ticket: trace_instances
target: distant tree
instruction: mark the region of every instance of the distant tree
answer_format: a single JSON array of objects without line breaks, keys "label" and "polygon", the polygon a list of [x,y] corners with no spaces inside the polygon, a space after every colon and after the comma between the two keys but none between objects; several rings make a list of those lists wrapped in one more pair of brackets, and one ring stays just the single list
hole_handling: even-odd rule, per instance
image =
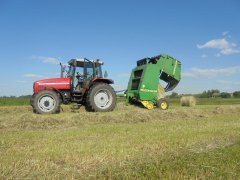
[{"label": "distant tree", "polygon": [[221,92],[223,93],[220,93],[221,98],[231,98],[231,94],[226,92]]},{"label": "distant tree", "polygon": [[237,91],[233,92],[233,97],[236,98],[240,98],[240,91]]},{"label": "distant tree", "polygon": [[171,93],[170,98],[176,98],[178,95],[178,93],[174,92],[172,92],[172,95]]},{"label": "distant tree", "polygon": [[213,98],[220,97],[222,95],[219,93],[213,93],[212,96]]},{"label": "distant tree", "polygon": [[202,92],[204,93],[199,94],[199,98],[207,98],[208,96],[206,91]]},{"label": "distant tree", "polygon": [[214,97],[212,96],[218,94],[221,92],[217,89],[213,89],[213,90],[204,91],[203,93],[198,96],[201,98],[207,98]]},{"label": "distant tree", "polygon": [[21,95],[23,96],[19,96],[18,98],[31,98],[31,95]]}]

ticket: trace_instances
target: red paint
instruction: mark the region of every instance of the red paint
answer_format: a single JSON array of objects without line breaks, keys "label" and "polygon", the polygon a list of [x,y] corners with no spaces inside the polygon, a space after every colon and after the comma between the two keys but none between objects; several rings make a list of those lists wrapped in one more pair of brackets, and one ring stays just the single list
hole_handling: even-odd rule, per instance
[{"label": "red paint", "polygon": [[[42,90],[51,90],[55,89],[60,90],[70,90],[70,78],[52,78],[48,79],[45,79],[37,81],[34,84],[33,90],[35,94]],[[113,84],[113,81],[105,78],[93,78],[90,83],[97,82],[102,82],[110,84]],[[89,85],[91,84],[87,84],[83,89],[83,91],[81,92],[85,93],[85,91],[89,89]]]},{"label": "red paint", "polygon": [[70,90],[70,78],[49,78],[51,79],[46,79],[40,80],[35,82],[34,85],[33,89],[34,93],[38,93],[41,90],[49,90],[53,89],[64,90]]}]

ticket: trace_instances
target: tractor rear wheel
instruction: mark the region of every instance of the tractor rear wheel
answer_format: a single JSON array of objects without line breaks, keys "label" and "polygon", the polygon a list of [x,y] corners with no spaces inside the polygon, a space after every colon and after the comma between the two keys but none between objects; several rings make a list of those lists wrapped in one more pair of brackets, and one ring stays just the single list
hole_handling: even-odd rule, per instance
[{"label": "tractor rear wheel", "polygon": [[104,112],[111,111],[115,108],[116,104],[116,95],[114,90],[109,84],[103,83],[95,83],[89,90],[87,96],[87,109],[91,111],[100,112]]},{"label": "tractor rear wheel", "polygon": [[44,91],[41,91],[37,94],[34,95],[32,103],[33,111],[34,112],[41,114],[51,114],[55,113],[60,112],[60,101],[59,97],[55,91],[46,90],[42,90]]},{"label": "tractor rear wheel", "polygon": [[157,107],[161,108],[163,110],[167,110],[169,106],[169,102],[166,98],[163,98],[159,99],[157,103]]}]

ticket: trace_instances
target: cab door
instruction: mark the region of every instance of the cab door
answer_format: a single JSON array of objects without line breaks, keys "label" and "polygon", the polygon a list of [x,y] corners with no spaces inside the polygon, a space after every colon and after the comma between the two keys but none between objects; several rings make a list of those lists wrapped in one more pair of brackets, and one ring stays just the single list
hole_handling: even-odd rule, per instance
[{"label": "cab door", "polygon": [[88,61],[85,61],[84,64],[84,73],[83,71],[84,76],[83,74],[84,80],[83,85],[84,87],[90,83],[90,82],[94,77],[95,76],[93,63]]}]

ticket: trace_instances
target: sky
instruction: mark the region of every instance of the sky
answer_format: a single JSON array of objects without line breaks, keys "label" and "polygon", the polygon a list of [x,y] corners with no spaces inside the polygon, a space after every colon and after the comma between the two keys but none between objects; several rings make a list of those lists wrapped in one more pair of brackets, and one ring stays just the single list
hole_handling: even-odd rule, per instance
[{"label": "sky", "polygon": [[118,90],[126,89],[131,70],[136,66],[136,61],[145,57],[150,57],[162,54],[167,54],[181,61],[182,67],[182,78],[179,84],[173,91],[179,93],[197,93],[212,89],[218,89],[222,91],[231,92],[240,91],[240,0],[203,0],[199,1],[183,0],[121,0],[117,1],[109,0],[26,0],[22,1],[16,0],[0,0],[0,61],[1,65],[0,78],[0,96],[16,96],[32,94],[33,82],[40,79],[55,77],[59,77],[60,71],[59,61],[66,63],[73,58],[101,59],[104,63],[104,70],[107,70],[109,77],[115,81],[114,88]]}]

